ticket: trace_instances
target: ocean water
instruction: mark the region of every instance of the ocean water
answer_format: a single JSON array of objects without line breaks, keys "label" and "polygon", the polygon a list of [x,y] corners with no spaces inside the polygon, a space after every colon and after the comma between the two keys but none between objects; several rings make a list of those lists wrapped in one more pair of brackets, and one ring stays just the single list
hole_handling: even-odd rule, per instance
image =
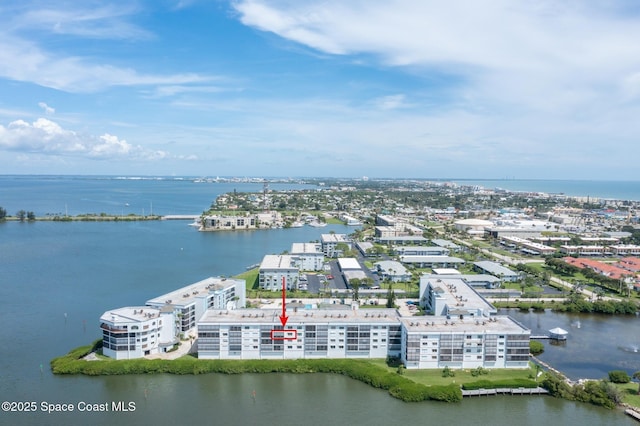
[{"label": "ocean water", "polygon": [[[234,191],[245,192],[262,192],[263,186],[259,183],[194,183],[193,178],[160,177],[156,178],[127,178],[104,176],[32,176],[0,175],[0,204],[11,216],[19,210],[32,211],[38,216],[49,214],[64,214],[75,215],[88,213],[118,215],[138,214],[177,215],[182,214],[197,215],[207,210],[218,195]],[[294,188],[316,188],[310,185],[271,183],[268,188],[275,190],[282,190]]]},{"label": "ocean water", "polygon": [[552,194],[563,194],[569,196],[588,197],[604,199],[627,200],[640,201],[640,181],[620,181],[578,180],[548,180],[526,179],[522,180],[516,179],[492,180],[454,180],[452,181],[461,185],[465,185],[480,186],[489,189],[504,189],[517,192],[542,192]]}]

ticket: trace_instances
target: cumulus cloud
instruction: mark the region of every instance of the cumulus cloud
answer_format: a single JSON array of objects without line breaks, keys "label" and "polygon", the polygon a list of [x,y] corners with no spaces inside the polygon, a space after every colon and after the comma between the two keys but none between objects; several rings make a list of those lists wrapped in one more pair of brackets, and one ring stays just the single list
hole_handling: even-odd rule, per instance
[{"label": "cumulus cloud", "polygon": [[44,102],[39,102],[38,105],[43,111],[44,113],[48,115],[56,113],[55,112],[55,108],[49,106]]},{"label": "cumulus cloud", "polygon": [[126,158],[148,160],[159,160],[170,157],[169,152],[158,150],[149,150],[139,145],[134,145],[114,135],[106,133],[100,136],[84,135],[72,130],[65,129],[57,123],[45,118],[40,118],[32,123],[21,120],[17,120],[10,123],[5,127],[0,124],[0,149],[25,153],[32,153],[52,155],[82,156],[87,158],[100,159]]}]

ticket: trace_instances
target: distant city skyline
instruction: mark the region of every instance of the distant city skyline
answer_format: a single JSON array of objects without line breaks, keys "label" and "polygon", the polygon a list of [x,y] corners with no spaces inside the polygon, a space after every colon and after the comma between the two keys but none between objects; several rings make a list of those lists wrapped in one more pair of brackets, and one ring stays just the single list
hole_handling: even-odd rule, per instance
[{"label": "distant city skyline", "polygon": [[111,0],[75,2],[29,0],[0,5],[0,162],[3,174],[58,174],[196,176],[273,176],[476,179],[583,179],[638,180],[636,161],[640,156],[640,4],[630,0],[491,1],[333,0],[215,0]]}]

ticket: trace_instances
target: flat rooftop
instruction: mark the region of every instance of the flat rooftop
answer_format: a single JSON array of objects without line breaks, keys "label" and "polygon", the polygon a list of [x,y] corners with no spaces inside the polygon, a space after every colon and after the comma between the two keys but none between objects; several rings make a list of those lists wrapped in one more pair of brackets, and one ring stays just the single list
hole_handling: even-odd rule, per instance
[{"label": "flat rooftop", "polygon": [[316,243],[292,243],[291,254],[322,254],[322,251],[320,245]]},{"label": "flat rooftop", "polygon": [[[355,310],[333,309],[326,309],[303,310],[299,309],[297,312],[290,310],[285,311],[288,318],[287,326],[294,324],[338,324],[365,323],[377,324],[399,323],[399,315],[395,309],[361,309]],[[238,310],[208,310],[201,318],[198,323],[213,324],[249,324],[282,325],[279,317],[282,313],[282,309],[242,309]]]},{"label": "flat rooftop", "polygon": [[334,243],[347,242],[347,238],[346,234],[321,234],[321,241],[324,243],[329,243],[333,242]]},{"label": "flat rooftop", "polygon": [[131,307],[125,307],[114,309],[107,311],[100,317],[100,321],[104,321],[114,323],[124,322],[125,323],[146,321],[146,320],[159,317],[160,313],[158,309],[147,306],[135,306]]},{"label": "flat rooftop", "polygon": [[267,269],[284,269],[282,270],[298,269],[293,266],[292,256],[288,255],[265,255],[261,263],[259,268],[260,270]]},{"label": "flat rooftop", "polygon": [[431,242],[437,246],[443,247],[451,249],[456,249],[460,248],[460,246],[448,240],[440,239],[432,239]]},{"label": "flat rooftop", "polygon": [[402,255],[404,256],[400,256],[400,261],[404,263],[466,263],[463,259],[456,257],[442,255],[442,256],[436,255],[432,256],[406,255]]},{"label": "flat rooftop", "polygon": [[459,308],[464,309],[481,310],[485,312],[495,311],[495,307],[480,295],[469,285],[461,278],[444,275],[439,276],[431,276],[426,278],[433,288],[440,296],[444,298],[447,305],[451,309]]},{"label": "flat rooftop", "polygon": [[237,284],[243,280],[218,277],[210,277],[205,279],[157,297],[150,299],[146,302],[149,305],[162,305],[166,304],[181,305],[187,305],[200,298],[204,297],[209,294]]},{"label": "flat rooftop", "polygon": [[359,262],[354,258],[339,258],[338,261],[339,266],[342,271],[349,270],[358,270],[362,269],[362,268]]},{"label": "flat rooftop", "polygon": [[474,265],[494,275],[499,276],[501,274],[505,276],[509,276],[518,275],[518,273],[496,262],[490,261],[479,261],[474,263]]},{"label": "flat rooftop", "polygon": [[473,333],[480,334],[484,333],[529,334],[530,330],[508,316],[500,316],[488,318],[466,319],[462,320],[458,319],[449,320],[445,317],[437,316],[405,317],[399,319],[409,332],[418,332],[422,333],[435,332],[448,332],[446,331]]}]

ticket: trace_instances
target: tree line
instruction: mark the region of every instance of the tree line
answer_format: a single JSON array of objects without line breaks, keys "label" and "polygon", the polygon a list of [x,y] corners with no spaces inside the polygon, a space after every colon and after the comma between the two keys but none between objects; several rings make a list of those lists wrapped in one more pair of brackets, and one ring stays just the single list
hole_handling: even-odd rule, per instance
[{"label": "tree line", "polygon": [[[22,222],[26,220],[29,221],[34,221],[36,218],[35,213],[32,211],[19,210],[16,214],[16,218],[20,221]],[[8,216],[6,208],[0,207],[0,221],[6,220]]]}]

